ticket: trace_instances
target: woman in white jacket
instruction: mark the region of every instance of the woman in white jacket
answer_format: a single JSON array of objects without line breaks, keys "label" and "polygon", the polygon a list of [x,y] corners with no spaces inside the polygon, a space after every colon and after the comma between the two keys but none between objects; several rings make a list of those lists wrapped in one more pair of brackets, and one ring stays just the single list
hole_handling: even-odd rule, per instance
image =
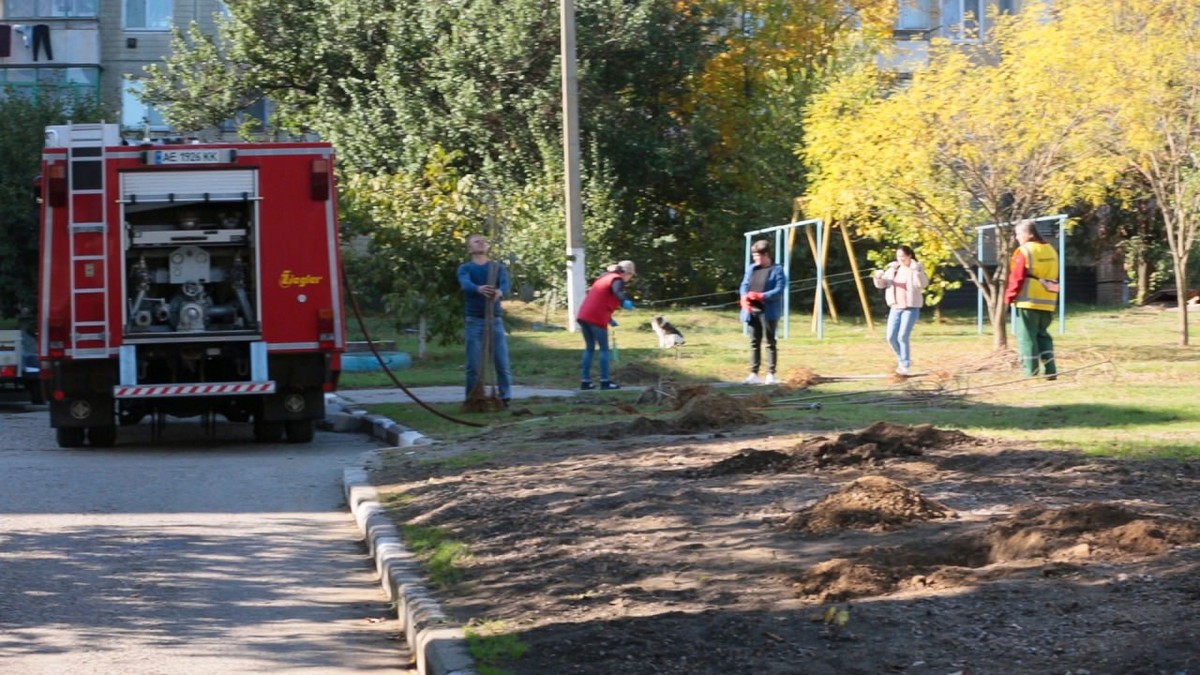
[{"label": "woman in white jacket", "polygon": [[897,248],[895,261],[891,262],[885,270],[876,271],[873,281],[876,287],[885,290],[885,299],[890,309],[887,326],[887,339],[898,360],[896,374],[909,375],[911,365],[910,335],[918,319],[923,302],[922,291],[930,282],[922,265],[915,257],[910,247],[903,245]]}]

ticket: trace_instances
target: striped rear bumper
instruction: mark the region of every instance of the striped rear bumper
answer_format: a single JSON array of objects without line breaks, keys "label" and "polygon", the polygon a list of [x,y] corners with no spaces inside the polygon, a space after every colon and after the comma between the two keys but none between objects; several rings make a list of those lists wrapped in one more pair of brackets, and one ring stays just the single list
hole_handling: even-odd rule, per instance
[{"label": "striped rear bumper", "polygon": [[113,396],[118,399],[205,396],[217,396],[271,394],[275,392],[275,381],[264,382],[240,382],[162,385],[120,385],[113,387]]}]

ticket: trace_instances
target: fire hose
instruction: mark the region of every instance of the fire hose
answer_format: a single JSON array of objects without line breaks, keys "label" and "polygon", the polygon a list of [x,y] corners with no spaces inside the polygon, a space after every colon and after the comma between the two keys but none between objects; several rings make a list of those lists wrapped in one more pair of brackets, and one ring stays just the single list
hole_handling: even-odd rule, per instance
[{"label": "fire hose", "polygon": [[399,379],[389,367],[380,353],[366,326],[353,290],[342,266],[340,270],[340,275],[353,312],[367,344],[383,370],[395,385],[399,388],[411,399],[427,411],[448,421],[472,427],[486,427],[486,424],[466,420],[449,415],[434,408],[419,398],[406,386]]}]

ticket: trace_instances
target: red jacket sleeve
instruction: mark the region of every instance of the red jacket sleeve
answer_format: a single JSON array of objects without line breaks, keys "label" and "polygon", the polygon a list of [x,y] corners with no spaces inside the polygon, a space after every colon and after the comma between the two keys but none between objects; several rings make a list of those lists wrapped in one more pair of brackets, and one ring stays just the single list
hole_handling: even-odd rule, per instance
[{"label": "red jacket sleeve", "polygon": [[1005,302],[1009,304],[1013,303],[1019,294],[1024,282],[1028,275],[1028,265],[1022,250],[1018,249],[1014,254],[1010,268],[1007,288],[1005,294]]}]

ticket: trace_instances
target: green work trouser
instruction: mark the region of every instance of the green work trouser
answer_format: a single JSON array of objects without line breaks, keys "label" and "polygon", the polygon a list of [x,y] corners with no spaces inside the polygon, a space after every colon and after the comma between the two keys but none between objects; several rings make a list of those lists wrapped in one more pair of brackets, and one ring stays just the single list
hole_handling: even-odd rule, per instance
[{"label": "green work trouser", "polygon": [[1048,329],[1055,312],[1022,308],[1016,308],[1016,318],[1015,329],[1018,345],[1018,352],[1024,372],[1029,376],[1037,376],[1041,367],[1043,375],[1054,375],[1057,371],[1053,350],[1053,341]]}]

